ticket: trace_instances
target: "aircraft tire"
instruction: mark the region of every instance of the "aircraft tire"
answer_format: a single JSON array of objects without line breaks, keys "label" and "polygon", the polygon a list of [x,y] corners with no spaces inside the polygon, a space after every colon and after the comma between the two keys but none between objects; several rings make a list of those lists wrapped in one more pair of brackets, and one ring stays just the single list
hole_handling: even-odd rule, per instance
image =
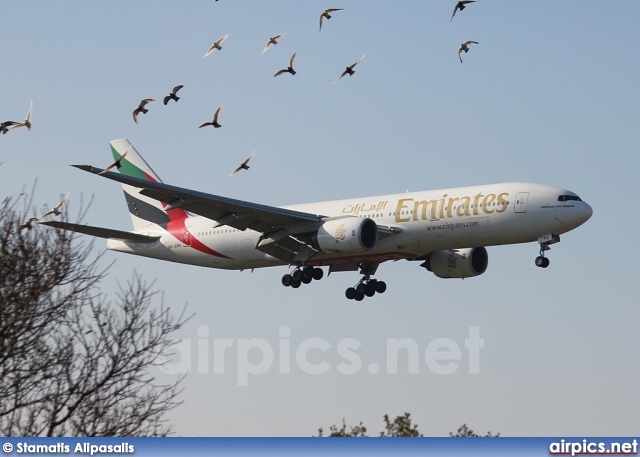
[{"label": "aircraft tire", "polygon": [[356,293],[364,295],[365,289],[366,287],[364,283],[359,283],[355,288]]},{"label": "aircraft tire", "polygon": [[383,281],[377,281],[376,284],[376,292],[379,293],[383,293],[385,292],[387,287],[385,282]]},{"label": "aircraft tire", "polygon": [[550,263],[548,258],[542,256],[538,256],[535,261],[535,265],[542,268],[546,268],[549,266],[549,262]]},{"label": "aircraft tire", "polygon": [[284,274],[282,278],[282,284],[283,286],[288,287],[292,285],[293,281],[293,279],[291,275],[289,274]]},{"label": "aircraft tire", "polygon": [[291,285],[292,288],[298,288],[300,287],[301,283],[300,281],[296,281],[294,279]]},{"label": "aircraft tire", "polygon": [[364,298],[364,294],[362,293],[357,293],[356,291],[356,294],[354,298],[357,301],[362,301]]},{"label": "aircraft tire", "polygon": [[346,298],[350,300],[354,299],[356,295],[356,293],[355,288],[351,287],[350,287],[346,289],[345,294]]},{"label": "aircraft tire", "polygon": [[303,278],[309,278],[309,280],[312,280],[313,278],[313,274],[314,268],[310,266],[306,266],[302,271]]},{"label": "aircraft tire", "polygon": [[366,284],[364,293],[367,297],[371,297],[375,295],[376,291],[376,283],[372,281]]},{"label": "aircraft tire", "polygon": [[292,279],[293,277],[294,282],[300,282],[303,274],[301,270],[297,269],[291,273]]},{"label": "aircraft tire", "polygon": [[301,282],[305,284],[309,284],[312,280],[313,279],[312,276],[309,276],[305,273],[304,272],[301,278]]},{"label": "aircraft tire", "polygon": [[323,278],[324,273],[322,269],[318,267],[316,267],[313,269],[312,276],[314,280],[319,280]]}]

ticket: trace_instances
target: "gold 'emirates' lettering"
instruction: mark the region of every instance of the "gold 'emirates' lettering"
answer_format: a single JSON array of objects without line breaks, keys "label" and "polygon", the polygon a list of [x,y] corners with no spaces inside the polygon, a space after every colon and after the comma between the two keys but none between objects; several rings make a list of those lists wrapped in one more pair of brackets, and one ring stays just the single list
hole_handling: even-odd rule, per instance
[{"label": "gold 'emirates' lettering", "polygon": [[484,194],[481,192],[473,196],[451,197],[447,198],[449,194],[444,194],[441,199],[437,199],[417,201],[412,198],[403,198],[398,200],[395,213],[395,223],[423,220],[437,220],[445,218],[451,218],[455,216],[461,217],[465,217],[473,215],[477,216],[481,214],[501,213],[507,210],[509,193],[491,194]]}]

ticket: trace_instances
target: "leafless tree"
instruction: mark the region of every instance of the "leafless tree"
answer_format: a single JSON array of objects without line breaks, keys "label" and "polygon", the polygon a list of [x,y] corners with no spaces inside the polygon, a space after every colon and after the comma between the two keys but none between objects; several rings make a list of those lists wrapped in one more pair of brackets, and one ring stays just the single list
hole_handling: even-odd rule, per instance
[{"label": "leafless tree", "polygon": [[5,197],[0,208],[0,436],[164,436],[172,431],[163,415],[180,404],[181,377],[164,383],[153,376],[174,340],[169,335],[187,321],[184,308],[174,317],[159,295],[137,274],[120,287],[116,299],[111,301],[100,293],[100,283],[106,276],[108,268],[99,268],[99,256],[92,255],[92,245],[80,242],[69,232],[32,224],[32,228],[21,227],[33,203],[24,192],[14,199]]}]

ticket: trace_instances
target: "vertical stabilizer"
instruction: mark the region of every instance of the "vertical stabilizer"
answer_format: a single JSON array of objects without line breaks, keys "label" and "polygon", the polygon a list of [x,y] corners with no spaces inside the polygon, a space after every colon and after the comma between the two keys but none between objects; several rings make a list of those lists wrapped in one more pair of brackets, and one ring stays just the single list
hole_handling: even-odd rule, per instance
[{"label": "vertical stabilizer", "polygon": [[[152,227],[154,224],[166,229],[168,223],[173,220],[183,219],[187,217],[186,212],[179,208],[165,211],[166,204],[141,194],[141,189],[123,183],[125,197],[135,230],[139,230]],[[118,171],[122,174],[154,182],[162,182],[156,174],[128,140],[124,139],[110,141],[111,150],[115,161],[119,161]]]}]

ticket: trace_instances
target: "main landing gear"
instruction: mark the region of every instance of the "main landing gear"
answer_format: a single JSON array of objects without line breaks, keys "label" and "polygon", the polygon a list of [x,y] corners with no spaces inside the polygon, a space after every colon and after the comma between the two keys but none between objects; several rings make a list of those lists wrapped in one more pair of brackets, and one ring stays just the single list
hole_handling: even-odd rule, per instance
[{"label": "main landing gear", "polygon": [[301,284],[307,284],[314,280],[319,280],[323,278],[324,273],[322,269],[318,267],[306,266],[302,268],[298,267],[290,274],[283,275],[282,280],[282,284],[287,287],[299,288]]},{"label": "main landing gear", "polygon": [[347,289],[345,293],[346,298],[358,301],[363,300],[365,296],[372,297],[376,293],[384,293],[387,287],[385,282],[374,279],[370,279],[370,275],[365,275],[355,286]]}]

